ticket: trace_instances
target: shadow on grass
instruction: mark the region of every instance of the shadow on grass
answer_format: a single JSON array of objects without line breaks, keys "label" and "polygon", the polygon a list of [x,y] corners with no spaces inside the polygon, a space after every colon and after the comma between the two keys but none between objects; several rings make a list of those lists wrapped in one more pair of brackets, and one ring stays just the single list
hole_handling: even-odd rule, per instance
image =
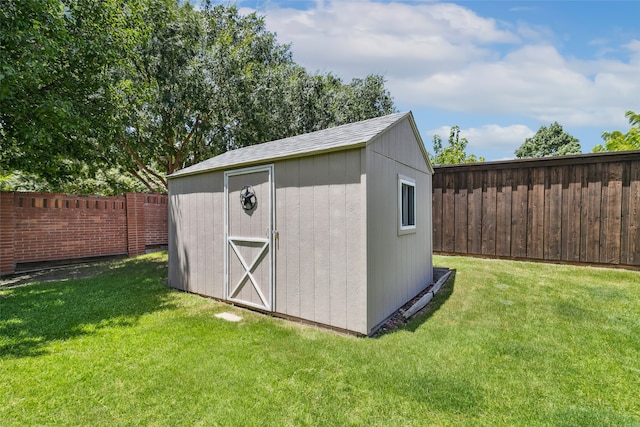
[{"label": "shadow on grass", "polygon": [[408,320],[408,322],[400,329],[408,331],[414,332],[433,316],[446,302],[454,292],[456,274],[456,270],[454,268],[450,277],[447,281],[440,289],[426,307],[425,307]]},{"label": "shadow on grass", "polygon": [[0,288],[0,358],[38,356],[47,352],[46,346],[52,342],[94,333],[100,329],[116,326],[132,326],[143,315],[171,307],[168,296],[172,292],[166,285],[166,257],[156,256],[106,263],[99,267],[94,277],[77,280],[44,282],[38,282],[7,288]]}]

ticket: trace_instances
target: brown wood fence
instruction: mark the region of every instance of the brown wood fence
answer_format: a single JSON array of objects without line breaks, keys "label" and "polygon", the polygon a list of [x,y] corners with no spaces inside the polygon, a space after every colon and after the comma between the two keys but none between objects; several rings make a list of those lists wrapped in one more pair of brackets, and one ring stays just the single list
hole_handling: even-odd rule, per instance
[{"label": "brown wood fence", "polygon": [[595,154],[436,167],[433,179],[433,245],[435,253],[458,254],[568,262],[640,266],[640,150],[631,152]]}]

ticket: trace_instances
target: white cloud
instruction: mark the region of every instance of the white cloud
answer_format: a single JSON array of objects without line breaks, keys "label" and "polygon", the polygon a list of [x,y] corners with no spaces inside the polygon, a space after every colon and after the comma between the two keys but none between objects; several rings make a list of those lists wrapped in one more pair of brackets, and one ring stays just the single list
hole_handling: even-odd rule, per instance
[{"label": "white cloud", "polygon": [[344,2],[329,2],[310,10],[275,8],[267,9],[266,16],[268,28],[277,32],[280,42],[291,42],[296,61],[311,70],[332,71],[348,79],[365,74],[376,73],[399,77],[420,75],[431,72],[453,70],[470,61],[478,60],[493,55],[486,45],[497,43],[518,43],[520,38],[513,33],[499,28],[495,20],[479,17],[469,10],[455,4],[439,3],[385,3],[365,1],[348,1]]},{"label": "white cloud", "polygon": [[616,59],[597,57],[602,41],[593,40],[594,59],[587,61],[563,56],[554,45],[556,38],[551,29],[522,22],[506,23],[479,16],[469,9],[452,3],[399,3],[364,0],[359,1],[326,1],[309,10],[301,10],[267,6],[266,19],[268,30],[277,32],[280,43],[291,43],[295,61],[312,71],[332,72],[348,80],[374,73],[384,75],[396,103],[409,109],[432,108],[475,114],[506,114],[525,117],[544,123],[556,121],[568,126],[625,126],[624,111],[639,108],[640,88],[640,41],[634,39],[617,50],[629,56]]},{"label": "white cloud", "polygon": [[637,64],[638,63],[640,63],[640,40],[638,40],[634,39],[624,46],[631,54],[632,61]]},{"label": "white cloud", "polygon": [[398,98],[407,99],[407,104],[438,106],[456,111],[471,113],[520,114],[544,122],[558,121],[568,125],[596,125],[617,122],[624,114],[624,106],[637,105],[640,94],[640,83],[637,78],[640,67],[618,62],[594,62],[587,65],[589,72],[581,72],[580,65],[571,63],[560,56],[554,47],[546,45],[525,46],[499,61],[474,63],[453,72],[429,74],[414,80],[389,80],[391,90]]},{"label": "white cloud", "polygon": [[516,31],[524,40],[534,41],[538,42],[546,40],[554,39],[555,37],[552,31],[547,27],[536,25],[532,25],[528,23],[520,21],[516,26]]}]

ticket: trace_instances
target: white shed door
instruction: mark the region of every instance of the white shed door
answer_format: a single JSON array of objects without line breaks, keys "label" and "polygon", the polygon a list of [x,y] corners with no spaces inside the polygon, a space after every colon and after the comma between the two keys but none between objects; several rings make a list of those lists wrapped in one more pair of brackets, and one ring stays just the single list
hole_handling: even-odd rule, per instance
[{"label": "white shed door", "polygon": [[273,187],[272,183],[273,165],[225,172],[225,210],[226,214],[225,253],[226,257],[225,274],[225,285],[226,299],[258,308],[271,311],[273,307],[273,253],[272,249],[273,231]]}]

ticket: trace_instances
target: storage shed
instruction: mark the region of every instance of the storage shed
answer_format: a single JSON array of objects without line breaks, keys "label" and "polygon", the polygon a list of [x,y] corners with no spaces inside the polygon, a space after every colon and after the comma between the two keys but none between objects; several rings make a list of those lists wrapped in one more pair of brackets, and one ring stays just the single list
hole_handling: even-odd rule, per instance
[{"label": "storage shed", "polygon": [[390,115],[230,151],[169,175],[169,283],[172,287],[253,308],[280,316],[300,319],[342,330],[368,335],[390,316],[432,282],[432,168],[411,112]]}]

